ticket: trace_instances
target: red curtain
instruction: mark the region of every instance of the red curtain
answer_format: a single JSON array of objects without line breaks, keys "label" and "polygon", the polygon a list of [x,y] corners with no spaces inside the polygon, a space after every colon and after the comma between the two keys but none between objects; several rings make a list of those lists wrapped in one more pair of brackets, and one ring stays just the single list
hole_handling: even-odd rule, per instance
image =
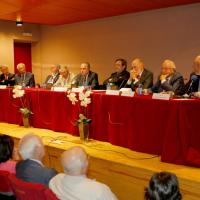
[{"label": "red curtain", "polygon": [[22,63],[24,63],[26,67],[26,71],[31,72],[32,72],[32,68],[31,51],[31,43],[22,43],[14,42],[14,60],[15,74],[19,73],[18,72],[17,68],[17,64]]}]

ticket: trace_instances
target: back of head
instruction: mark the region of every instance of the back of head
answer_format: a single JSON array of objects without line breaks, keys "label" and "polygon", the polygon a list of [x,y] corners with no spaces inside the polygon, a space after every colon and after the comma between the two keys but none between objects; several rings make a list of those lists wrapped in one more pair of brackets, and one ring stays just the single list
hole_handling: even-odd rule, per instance
[{"label": "back of head", "polygon": [[153,175],[149,183],[149,187],[147,188],[145,188],[145,200],[178,200],[182,199],[182,196],[179,191],[179,185],[178,180],[175,174],[168,172],[160,172],[162,173],[157,173]]},{"label": "back of head", "polygon": [[41,139],[36,135],[34,134],[36,133],[29,133],[25,135],[24,135],[21,139],[19,143],[19,153],[21,154],[22,158],[26,160],[27,159],[33,157],[35,154],[35,147],[37,146],[41,146]]},{"label": "back of head", "polygon": [[14,145],[14,141],[12,137],[5,135],[0,135],[0,163],[5,162],[9,160],[9,158],[12,158],[13,149]]},{"label": "back of head", "polygon": [[88,165],[87,155],[85,151],[82,147],[74,147],[66,151],[62,154],[62,164],[64,172],[68,175],[78,175],[85,174],[87,173],[87,169]]}]

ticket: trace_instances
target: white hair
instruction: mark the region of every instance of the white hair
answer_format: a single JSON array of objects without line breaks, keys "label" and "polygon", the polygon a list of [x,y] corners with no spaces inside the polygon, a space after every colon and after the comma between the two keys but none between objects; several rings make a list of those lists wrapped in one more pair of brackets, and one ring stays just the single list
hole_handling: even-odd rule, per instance
[{"label": "white hair", "polygon": [[170,60],[165,60],[164,63],[166,62],[170,63],[172,68],[175,69],[176,69],[176,66],[174,62]]},{"label": "white hair", "polygon": [[25,66],[25,64],[24,63],[20,63],[17,65],[17,69],[19,69],[19,65],[20,67],[22,65],[24,68]]},{"label": "white hair", "polygon": [[64,159],[65,159],[63,155],[62,156],[62,163],[63,169],[65,173],[70,174],[77,172],[80,172],[84,164],[84,155],[80,156],[73,164],[66,166],[65,165]]},{"label": "white hair", "polygon": [[64,67],[61,67],[59,71],[61,72],[64,71],[68,71],[68,68],[66,66],[62,66]]},{"label": "white hair", "polygon": [[0,66],[0,69],[2,72],[3,68],[4,67],[9,68],[7,67],[9,66],[4,64]]},{"label": "white hair", "polygon": [[41,146],[41,142],[39,137],[34,133],[29,133],[25,135],[21,138],[21,139],[18,146],[19,152],[23,159],[25,160],[34,156],[35,154],[35,147],[37,146]]},{"label": "white hair", "polygon": [[58,63],[54,63],[53,66],[55,66],[55,67],[60,69],[61,67]]}]

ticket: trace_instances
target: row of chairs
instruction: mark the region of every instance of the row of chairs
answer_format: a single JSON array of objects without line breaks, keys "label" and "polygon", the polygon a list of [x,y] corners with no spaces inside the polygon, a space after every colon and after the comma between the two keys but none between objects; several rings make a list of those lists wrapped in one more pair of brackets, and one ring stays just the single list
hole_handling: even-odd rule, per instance
[{"label": "row of chairs", "polygon": [[0,170],[0,193],[8,196],[13,195],[18,199],[23,200],[59,200],[53,192],[44,185],[42,184],[33,183],[22,181],[16,178],[16,174],[8,172],[9,171]]}]

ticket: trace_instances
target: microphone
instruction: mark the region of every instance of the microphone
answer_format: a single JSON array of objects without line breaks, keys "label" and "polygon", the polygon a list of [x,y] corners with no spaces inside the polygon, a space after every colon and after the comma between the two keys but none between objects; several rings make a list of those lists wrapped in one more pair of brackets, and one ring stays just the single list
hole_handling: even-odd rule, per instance
[{"label": "microphone", "polygon": [[120,90],[125,80],[128,80],[128,78],[127,78],[123,80],[119,87]]},{"label": "microphone", "polygon": [[188,79],[187,78],[183,78],[184,81]]},{"label": "microphone", "polygon": [[192,75],[190,79],[190,85],[188,89],[185,94],[187,94],[190,89],[191,89],[191,94],[192,92],[192,87],[193,83],[197,82],[198,78],[197,75]]}]

